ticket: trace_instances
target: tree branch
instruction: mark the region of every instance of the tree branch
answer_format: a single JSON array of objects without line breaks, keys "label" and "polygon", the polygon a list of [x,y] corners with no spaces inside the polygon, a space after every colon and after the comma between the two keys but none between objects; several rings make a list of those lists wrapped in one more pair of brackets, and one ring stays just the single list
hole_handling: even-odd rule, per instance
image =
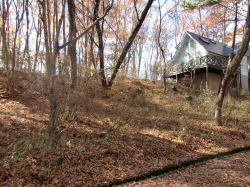
[{"label": "tree branch", "polygon": [[70,41],[67,42],[63,44],[58,47],[58,50],[60,50],[69,45],[70,43],[78,40],[90,31],[90,29],[91,29],[101,20],[105,18],[108,13],[111,9],[113,5],[113,2],[106,10],[103,15],[104,16],[102,16],[97,19],[80,34],[75,38]]}]

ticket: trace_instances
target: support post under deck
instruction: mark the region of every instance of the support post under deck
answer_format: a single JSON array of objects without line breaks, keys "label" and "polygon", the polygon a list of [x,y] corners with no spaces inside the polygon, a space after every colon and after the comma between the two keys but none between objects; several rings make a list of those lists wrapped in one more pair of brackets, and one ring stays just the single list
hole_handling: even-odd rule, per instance
[{"label": "support post under deck", "polygon": [[206,90],[208,90],[208,66],[206,66]]},{"label": "support post under deck", "polygon": [[236,93],[238,98],[240,95],[240,73],[237,73],[237,86],[236,90],[237,88],[236,92],[238,93]]},{"label": "support post under deck", "polygon": [[196,73],[195,69],[193,70],[192,71],[192,78],[190,87],[193,89],[194,82],[195,78],[195,73]]}]

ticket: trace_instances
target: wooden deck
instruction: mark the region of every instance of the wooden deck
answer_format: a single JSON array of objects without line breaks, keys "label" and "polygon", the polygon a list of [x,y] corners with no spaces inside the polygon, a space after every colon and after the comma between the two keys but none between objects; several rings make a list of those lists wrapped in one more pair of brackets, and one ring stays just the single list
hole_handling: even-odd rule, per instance
[{"label": "wooden deck", "polygon": [[185,63],[175,65],[173,69],[175,69],[175,71],[170,72],[169,77],[187,72],[191,72],[193,70],[204,68],[211,68],[216,69],[222,71],[226,69],[228,61],[228,57],[210,56],[207,55],[199,58],[193,59]]}]

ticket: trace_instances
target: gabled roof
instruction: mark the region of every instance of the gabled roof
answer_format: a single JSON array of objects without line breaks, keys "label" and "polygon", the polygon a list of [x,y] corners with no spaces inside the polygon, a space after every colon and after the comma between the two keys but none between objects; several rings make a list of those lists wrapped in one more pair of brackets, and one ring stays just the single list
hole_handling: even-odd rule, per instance
[{"label": "gabled roof", "polygon": [[190,37],[201,45],[207,52],[219,55],[225,56],[229,56],[231,53],[232,49],[225,44],[217,41],[215,41],[213,40],[199,35],[188,31],[186,31],[186,34],[190,36]]}]

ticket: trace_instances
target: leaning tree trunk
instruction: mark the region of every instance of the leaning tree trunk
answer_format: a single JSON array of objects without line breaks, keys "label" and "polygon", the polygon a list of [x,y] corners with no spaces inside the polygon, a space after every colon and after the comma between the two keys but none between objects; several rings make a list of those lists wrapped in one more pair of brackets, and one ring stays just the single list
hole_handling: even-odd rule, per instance
[{"label": "leaning tree trunk", "polygon": [[215,115],[215,119],[217,124],[220,125],[222,124],[221,113],[222,115],[222,107],[226,91],[228,88],[228,84],[231,78],[236,71],[240,64],[242,59],[247,51],[249,46],[250,36],[250,4],[248,4],[248,10],[247,19],[245,25],[245,31],[240,49],[239,50],[236,55],[229,59],[228,65],[223,80],[222,78],[221,86],[219,91],[218,98],[216,104]]},{"label": "leaning tree trunk", "polygon": [[153,4],[154,0],[148,0],[147,4],[142,13],[140,18],[139,18],[138,22],[132,32],[128,40],[123,49],[121,54],[118,59],[116,65],[114,69],[110,80],[108,84],[108,87],[112,87],[113,84],[117,74],[128,52],[132,45],[134,40],[142,25],[152,4]]}]

